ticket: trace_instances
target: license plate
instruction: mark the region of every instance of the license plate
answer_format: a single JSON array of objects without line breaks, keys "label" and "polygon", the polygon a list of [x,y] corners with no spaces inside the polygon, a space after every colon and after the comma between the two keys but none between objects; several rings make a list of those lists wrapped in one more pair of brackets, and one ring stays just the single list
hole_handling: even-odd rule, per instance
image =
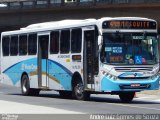
[{"label": "license plate", "polygon": [[131,87],[140,87],[140,84],[131,84]]}]

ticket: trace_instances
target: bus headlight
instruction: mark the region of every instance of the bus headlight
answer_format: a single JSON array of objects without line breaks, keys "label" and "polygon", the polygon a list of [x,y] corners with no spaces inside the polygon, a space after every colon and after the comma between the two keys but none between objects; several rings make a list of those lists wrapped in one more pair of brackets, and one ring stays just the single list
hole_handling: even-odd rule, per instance
[{"label": "bus headlight", "polygon": [[153,80],[160,75],[158,74],[160,73],[156,74],[150,77],[152,80]]},{"label": "bus headlight", "polygon": [[102,71],[102,74],[110,79],[117,80],[118,78],[118,77],[114,75],[104,71]]}]

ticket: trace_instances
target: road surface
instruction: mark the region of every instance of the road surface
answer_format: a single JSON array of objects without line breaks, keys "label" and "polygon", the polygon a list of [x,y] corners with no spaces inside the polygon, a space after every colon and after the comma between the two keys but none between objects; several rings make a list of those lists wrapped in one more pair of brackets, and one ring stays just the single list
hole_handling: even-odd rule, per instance
[{"label": "road surface", "polygon": [[132,103],[121,103],[121,102],[118,96],[114,95],[91,95],[91,97],[90,101],[80,101],[71,99],[67,99],[61,98],[57,92],[53,91],[48,91],[46,92],[42,91],[39,96],[25,96],[21,95],[21,91],[20,88],[10,86],[6,85],[0,84],[0,113],[3,114],[8,114],[6,113],[13,114],[90,114],[88,115],[95,114],[156,114],[160,113],[160,96],[154,96],[150,95],[142,96],[135,97]]}]

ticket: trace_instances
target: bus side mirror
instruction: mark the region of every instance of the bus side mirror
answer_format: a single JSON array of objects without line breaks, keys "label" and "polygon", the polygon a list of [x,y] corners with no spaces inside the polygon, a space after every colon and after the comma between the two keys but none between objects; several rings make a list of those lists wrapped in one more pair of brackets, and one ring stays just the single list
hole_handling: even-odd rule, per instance
[{"label": "bus side mirror", "polygon": [[102,44],[102,36],[100,34],[98,37],[98,46],[101,46]]},{"label": "bus side mirror", "polygon": [[98,36],[98,40],[99,52],[100,52],[102,48],[103,39],[101,35]]}]

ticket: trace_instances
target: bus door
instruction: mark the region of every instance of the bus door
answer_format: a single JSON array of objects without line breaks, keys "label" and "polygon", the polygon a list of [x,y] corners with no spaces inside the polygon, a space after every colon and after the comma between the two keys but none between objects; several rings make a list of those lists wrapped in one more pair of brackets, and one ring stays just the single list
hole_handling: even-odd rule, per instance
[{"label": "bus door", "polygon": [[83,30],[84,38],[84,49],[83,54],[84,52],[83,60],[84,64],[83,65],[84,77],[85,89],[89,89],[94,90],[94,75],[98,74],[98,59],[97,50],[96,52],[97,48],[96,33],[95,26],[89,26],[89,28]]},{"label": "bus door", "polygon": [[41,89],[41,87],[44,88],[48,88],[49,83],[48,80],[49,82],[48,77],[48,71],[49,73],[48,69],[49,71],[48,66],[48,52],[49,38],[49,34],[38,34],[38,84]]}]

